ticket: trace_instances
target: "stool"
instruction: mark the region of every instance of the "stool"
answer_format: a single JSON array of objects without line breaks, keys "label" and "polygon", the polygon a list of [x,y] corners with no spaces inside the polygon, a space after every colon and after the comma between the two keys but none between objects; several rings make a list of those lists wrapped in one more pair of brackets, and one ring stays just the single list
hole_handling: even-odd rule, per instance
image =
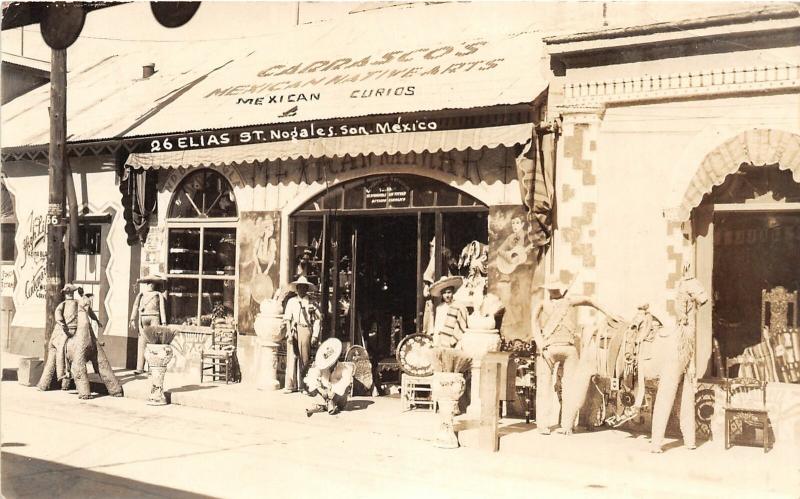
[{"label": "stool", "polygon": [[403,411],[408,411],[414,409],[418,409],[432,411],[436,411],[436,404],[431,395],[431,377],[418,377],[402,374],[401,379],[401,398]]}]

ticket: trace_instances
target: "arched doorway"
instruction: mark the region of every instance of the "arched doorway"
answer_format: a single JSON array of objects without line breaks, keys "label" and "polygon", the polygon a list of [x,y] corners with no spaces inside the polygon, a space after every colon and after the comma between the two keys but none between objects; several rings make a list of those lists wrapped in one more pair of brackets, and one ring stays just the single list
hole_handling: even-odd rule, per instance
[{"label": "arched doorway", "polygon": [[681,208],[686,217],[690,212],[695,239],[698,276],[714,298],[710,307],[701,308],[698,314],[698,366],[704,366],[711,353],[713,336],[719,346],[720,358],[710,366],[709,375],[736,376],[738,368],[726,369],[726,360],[740,358],[744,351],[757,346],[763,340],[761,324],[769,321],[769,316],[762,311],[762,294],[780,286],[791,292],[800,289],[800,136],[773,130],[752,130],[736,136],[707,155],[685,194]]},{"label": "arched doorway", "polygon": [[173,194],[167,213],[167,229],[168,233],[167,256],[169,322],[175,324],[209,326],[213,312],[233,316],[235,306],[236,225],[238,217],[237,204],[231,185],[223,175],[211,169],[202,169],[186,175]]},{"label": "arched doorway", "polygon": [[318,298],[323,312],[327,312],[325,335],[338,337],[348,344],[365,344],[371,355],[380,358],[392,356],[398,341],[406,334],[424,332],[425,302],[422,279],[433,280],[442,275],[458,272],[457,261],[463,248],[473,240],[488,243],[488,207],[473,197],[441,182],[417,175],[376,175],[361,178],[335,186],[301,206],[291,217],[291,257],[293,276],[303,274],[320,286]]}]

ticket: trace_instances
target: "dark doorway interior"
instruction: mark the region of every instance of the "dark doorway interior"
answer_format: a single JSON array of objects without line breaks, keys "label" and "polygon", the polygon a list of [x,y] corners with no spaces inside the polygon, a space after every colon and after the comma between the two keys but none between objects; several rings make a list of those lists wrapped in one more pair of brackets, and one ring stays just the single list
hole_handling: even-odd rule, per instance
[{"label": "dark doorway interior", "polygon": [[343,231],[354,244],[356,255],[355,295],[356,343],[365,340],[370,354],[379,358],[391,356],[395,347],[391,332],[392,325],[402,319],[402,331],[413,331],[416,306],[417,253],[417,221],[415,216],[391,216],[346,217],[343,221]]},{"label": "dark doorway interior", "polygon": [[714,295],[713,321],[723,357],[727,358],[739,355],[747,348],[761,342],[761,292],[781,286],[791,291],[800,289],[800,216],[792,212],[727,212],[715,214],[713,283]]}]

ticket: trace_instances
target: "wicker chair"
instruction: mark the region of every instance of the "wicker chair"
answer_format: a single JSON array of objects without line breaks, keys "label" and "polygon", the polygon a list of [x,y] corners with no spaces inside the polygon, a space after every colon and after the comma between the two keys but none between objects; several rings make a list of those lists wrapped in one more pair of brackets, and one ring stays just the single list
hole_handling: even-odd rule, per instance
[{"label": "wicker chair", "polygon": [[212,344],[210,349],[201,352],[201,384],[208,376],[213,381],[223,381],[227,383],[240,381],[240,376],[238,360],[236,353],[237,341],[237,333],[235,324],[228,323],[223,319],[215,319],[212,325]]}]

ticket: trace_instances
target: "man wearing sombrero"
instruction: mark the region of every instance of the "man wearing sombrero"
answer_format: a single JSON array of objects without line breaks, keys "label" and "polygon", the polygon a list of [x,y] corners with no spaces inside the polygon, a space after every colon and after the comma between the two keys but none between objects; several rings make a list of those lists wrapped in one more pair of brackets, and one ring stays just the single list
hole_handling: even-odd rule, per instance
[{"label": "man wearing sombrero", "polygon": [[321,315],[318,309],[308,296],[308,290],[317,288],[304,276],[300,276],[289,285],[298,294],[287,301],[284,313],[284,320],[287,326],[287,355],[285,393],[290,393],[299,389],[303,390],[303,378],[309,362],[312,342],[318,342],[321,324]]},{"label": "man wearing sombrero", "polygon": [[143,332],[144,328],[150,326],[165,325],[167,321],[166,316],[166,301],[163,293],[155,289],[155,285],[165,282],[165,278],[158,274],[141,277],[138,281],[140,290],[134,301],[130,317],[130,326],[138,331],[137,365],[134,374],[142,374],[144,370],[145,359],[144,354],[147,342],[146,338]]},{"label": "man wearing sombrero", "polygon": [[320,345],[315,356],[315,360],[304,379],[309,395],[312,399],[312,406],[306,409],[306,414],[309,418],[313,413],[326,411],[330,414],[335,414],[344,409],[346,405],[348,396],[353,380],[354,368],[352,363],[338,361],[343,349],[341,341],[335,338],[329,338]]},{"label": "man wearing sombrero", "polygon": [[442,301],[435,309],[433,331],[434,346],[449,348],[457,348],[465,332],[468,313],[466,306],[459,302],[454,301],[454,294],[463,283],[463,278],[459,276],[450,276],[441,278],[430,286],[430,294],[435,297],[440,297]]},{"label": "man wearing sombrero", "polygon": [[554,366],[559,362],[563,365],[563,380],[561,433],[570,434],[578,408],[576,406],[580,397],[572,382],[578,369],[579,359],[578,347],[579,333],[577,318],[577,306],[590,306],[611,317],[616,317],[590,297],[568,294],[572,285],[553,279],[547,281],[543,287],[546,291],[546,297],[534,310],[532,316],[533,337],[539,354],[539,359],[536,363],[537,388],[536,393],[536,419],[538,430],[541,434],[549,434],[551,425],[558,416],[554,405],[556,397],[553,387]]}]

